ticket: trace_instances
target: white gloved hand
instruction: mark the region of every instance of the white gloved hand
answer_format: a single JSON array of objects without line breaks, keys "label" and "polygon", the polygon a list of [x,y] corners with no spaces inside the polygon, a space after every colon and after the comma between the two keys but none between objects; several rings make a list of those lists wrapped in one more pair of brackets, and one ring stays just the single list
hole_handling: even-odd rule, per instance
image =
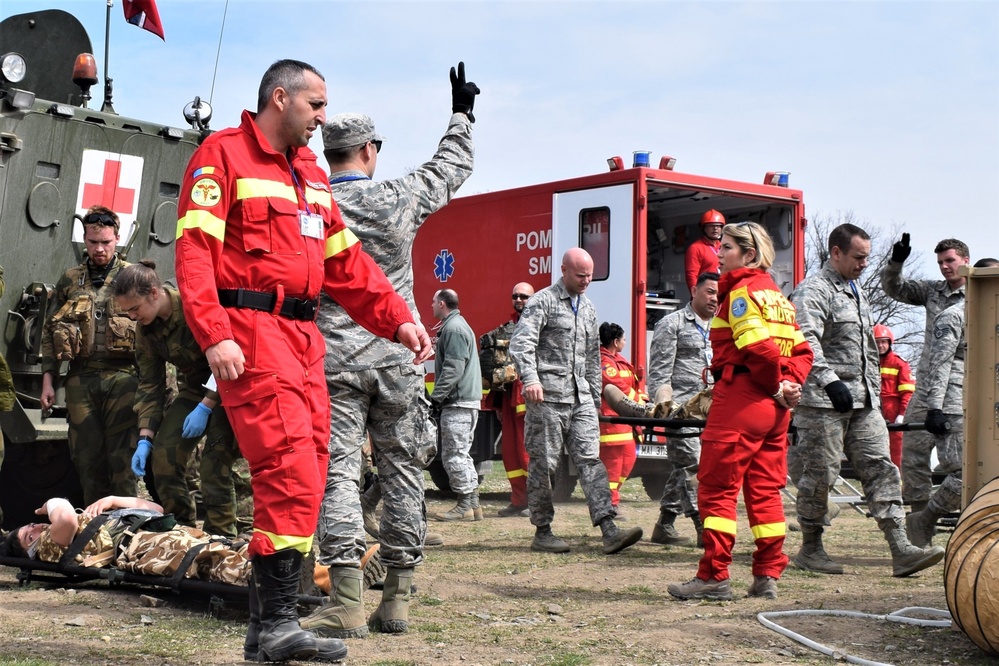
[{"label": "white gloved hand", "polygon": [[904,423],[904,415],[898,415],[895,420],[894,423],[896,424],[900,424]]}]

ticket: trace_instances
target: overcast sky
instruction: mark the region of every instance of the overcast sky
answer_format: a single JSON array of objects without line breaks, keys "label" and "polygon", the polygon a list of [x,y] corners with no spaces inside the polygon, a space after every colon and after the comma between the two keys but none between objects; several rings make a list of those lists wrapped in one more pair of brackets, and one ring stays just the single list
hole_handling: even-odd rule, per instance
[{"label": "overcast sky", "polygon": [[[285,56],[310,62],[323,72],[329,85],[329,115],[353,110],[371,115],[386,142],[379,160],[378,178],[398,176],[430,157],[450,115],[449,68],[461,60],[482,91],[475,108],[476,171],[459,193],[465,195],[601,172],[609,156],[650,149],[654,165],[663,153],[677,157],[676,171],[759,182],[767,170],[789,170],[792,188],[802,188],[809,217],[851,210],[868,227],[903,224],[923,254],[923,270],[937,276],[931,248],[942,237],[957,236],[970,244],[973,259],[998,253],[995,198],[999,195],[999,2],[376,2],[229,1],[216,77],[214,73],[225,4],[223,0],[158,0],[167,41],[125,23],[120,0],[112,8],[110,73],[115,83],[115,110],[124,115],[181,126],[181,108],[195,96],[212,97],[215,130],[238,123],[241,109],[253,107],[260,76],[270,63]],[[90,32],[99,66],[103,71],[106,0],[2,0],[0,18],[45,7],[74,12]]]}]

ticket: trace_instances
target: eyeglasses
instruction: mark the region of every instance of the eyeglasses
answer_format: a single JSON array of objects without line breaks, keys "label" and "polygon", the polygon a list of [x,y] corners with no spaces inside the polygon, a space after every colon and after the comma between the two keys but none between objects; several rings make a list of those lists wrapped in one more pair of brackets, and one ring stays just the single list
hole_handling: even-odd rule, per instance
[{"label": "eyeglasses", "polygon": [[376,153],[380,153],[380,150],[382,146],[382,141],[380,140],[372,140],[369,142],[374,145],[376,149]]},{"label": "eyeglasses", "polygon": [[106,213],[92,213],[85,216],[81,222],[85,225],[95,225],[109,227],[117,227],[118,223],[112,216]]},{"label": "eyeglasses", "polygon": [[751,236],[753,241],[753,248],[759,250],[759,244],[753,227],[751,221],[744,221],[736,224],[736,228],[748,227]]},{"label": "eyeglasses", "polygon": [[529,300],[530,296],[526,294],[515,293],[513,294],[512,295],[512,299],[515,300]]}]

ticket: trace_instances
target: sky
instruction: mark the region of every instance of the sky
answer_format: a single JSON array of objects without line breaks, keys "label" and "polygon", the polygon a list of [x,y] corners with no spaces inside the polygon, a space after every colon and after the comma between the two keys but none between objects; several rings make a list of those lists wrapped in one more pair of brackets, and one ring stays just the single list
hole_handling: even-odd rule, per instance
[{"label": "sky", "polygon": [[[166,41],[124,22],[121,0],[113,0],[110,49],[115,109],[122,115],[183,127],[182,108],[197,95],[212,99],[214,130],[238,124],[241,109],[253,107],[261,73],[275,60],[287,57],[308,61],[325,74],[329,91],[328,113],[367,112],[386,141],[379,157],[377,178],[400,176],[431,157],[450,117],[449,68],[463,59],[468,77],[483,90],[475,103],[475,170],[458,195],[482,193],[606,171],[606,158],[649,149],[653,165],[665,153],[677,158],[676,171],[761,183],[766,171],[790,171],[790,186],[803,191],[808,217],[850,212],[868,230],[903,228],[910,232],[924,274],[938,276],[931,248],[943,237],[958,237],[970,245],[973,259],[999,255],[994,201],[999,192],[999,2],[807,1],[703,2],[381,2],[293,1],[158,0]],[[0,17],[45,8],[65,9],[77,16],[88,30],[103,77],[106,0],[2,0]],[[318,132],[311,148],[322,151]]]}]

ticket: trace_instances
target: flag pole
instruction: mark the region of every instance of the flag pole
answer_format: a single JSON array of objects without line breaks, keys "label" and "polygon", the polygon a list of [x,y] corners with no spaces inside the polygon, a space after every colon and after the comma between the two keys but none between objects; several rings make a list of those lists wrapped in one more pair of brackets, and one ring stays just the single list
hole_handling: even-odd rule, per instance
[{"label": "flag pole", "polygon": [[112,79],[109,75],[109,48],[110,36],[111,10],[113,6],[113,0],[106,0],[106,19],[105,42],[105,82],[104,99],[102,107],[102,112],[109,113],[115,113],[112,102]]}]

